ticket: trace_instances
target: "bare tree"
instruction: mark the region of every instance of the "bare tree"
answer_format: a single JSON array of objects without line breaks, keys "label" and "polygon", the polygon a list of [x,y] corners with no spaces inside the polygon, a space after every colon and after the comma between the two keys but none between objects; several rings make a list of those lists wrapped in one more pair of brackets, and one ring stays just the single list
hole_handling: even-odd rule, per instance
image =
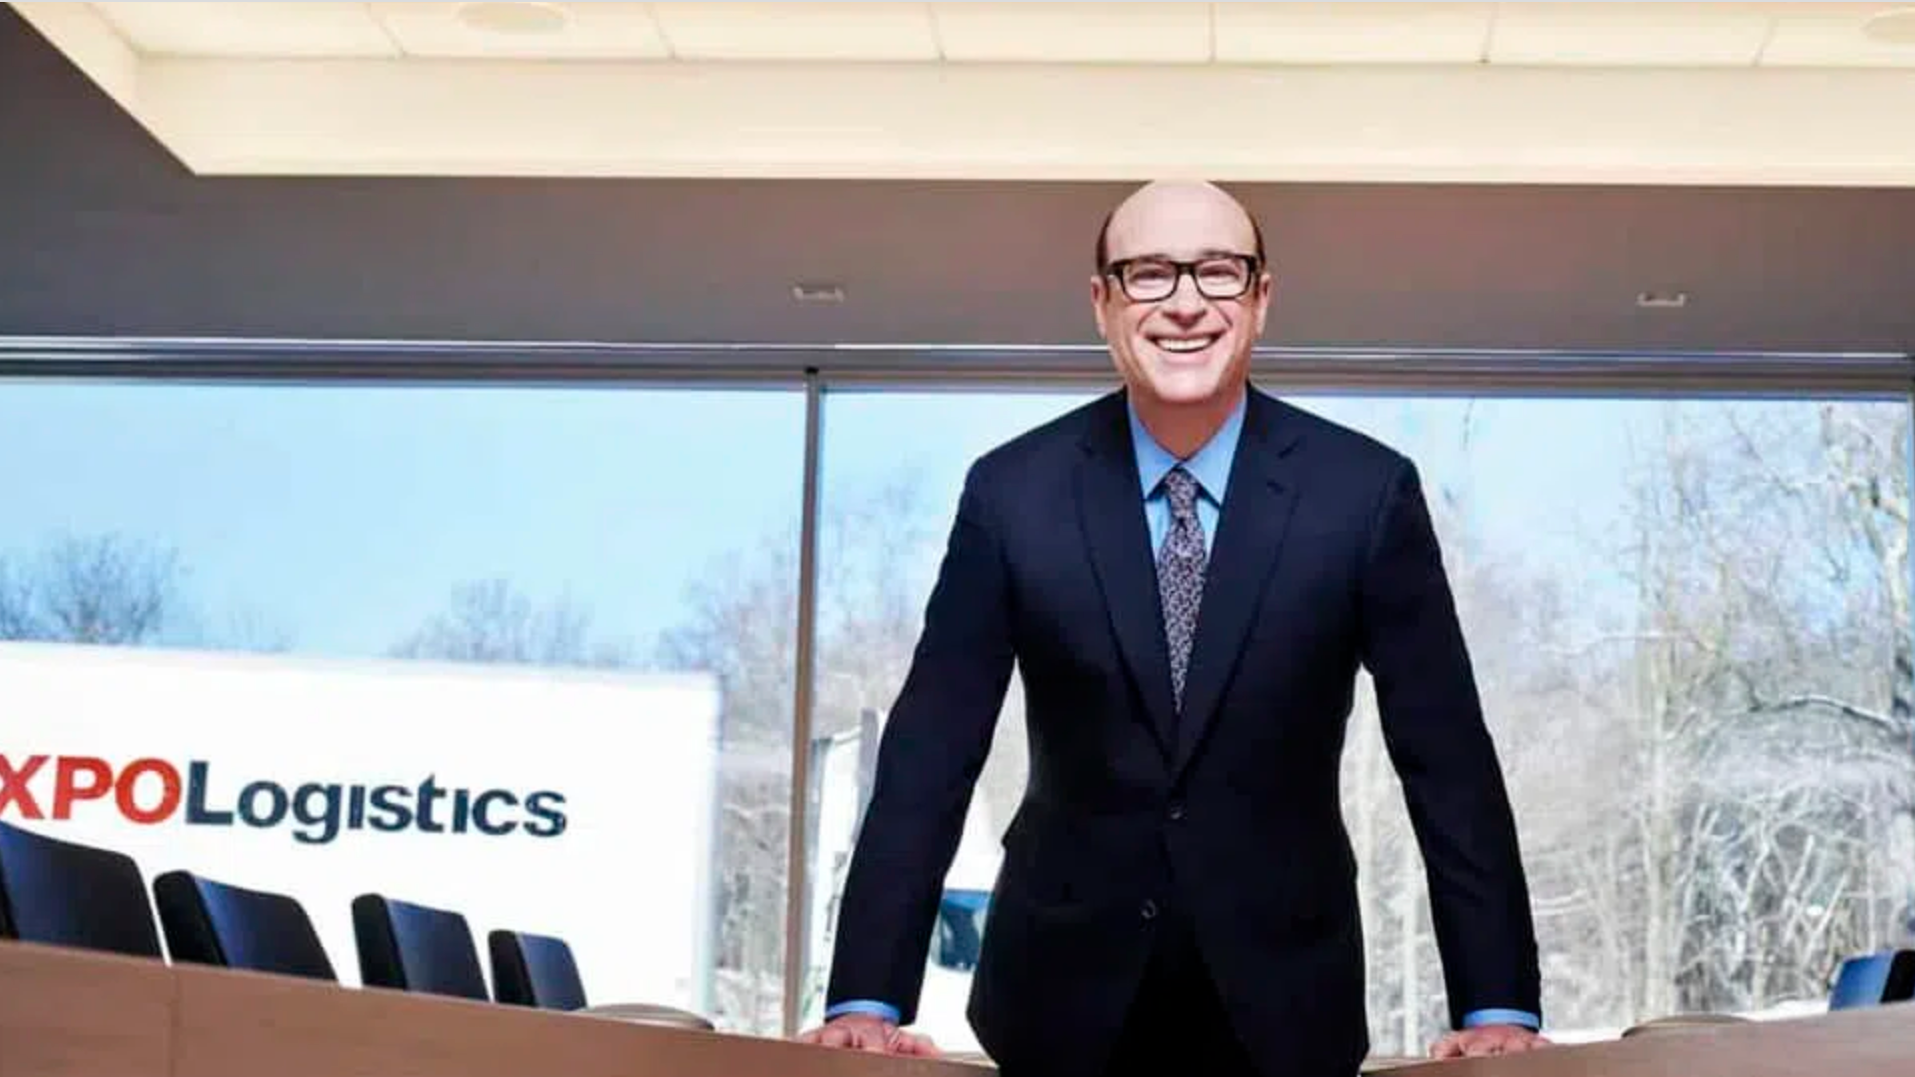
[{"label": "bare tree", "polygon": [[50,542],[26,573],[0,562],[0,638],[112,645],[135,645],[156,642],[181,612],[179,590],[184,571],[174,550],[111,534],[84,538],[65,536]]},{"label": "bare tree", "polygon": [[[798,539],[795,523],[745,549],[725,553],[688,589],[688,618],[660,637],[656,660],[664,667],[705,671],[718,677],[722,691],[718,834],[718,1021],[729,1028],[775,1033],[782,1019],[785,904],[788,887],[806,884],[786,877],[796,656]],[[925,509],[916,476],[908,473],[868,491],[830,498],[820,520],[813,734],[822,735],[849,728],[864,709],[887,710],[907,666],[932,562],[922,556],[932,517]]]},{"label": "bare tree", "polygon": [[[1677,1010],[1743,1010],[1825,995],[1828,975],[1840,957],[1887,943],[1905,931],[1915,867],[1909,705],[1908,422],[1905,408],[1846,403],[1702,404],[1659,404],[1637,450],[1630,502],[1598,529],[1582,565],[1537,567],[1475,533],[1468,476],[1431,469],[1432,508],[1521,828],[1543,963],[1547,1011],[1555,1027],[1610,1027]],[[1446,1020],[1418,859],[1367,692],[1360,693],[1344,762],[1345,814],[1360,869],[1374,1039],[1418,1052]],[[1590,614],[1601,601],[1627,613],[1619,622]],[[1470,414],[1452,432],[1467,460]],[[1625,583],[1625,602],[1585,576]]]},{"label": "bare tree", "polygon": [[[1473,669],[1485,712],[1515,802],[1541,940],[1545,953],[1570,947],[1581,928],[1566,918],[1579,899],[1577,882],[1566,870],[1563,845],[1574,838],[1581,812],[1552,810],[1566,791],[1562,763],[1565,741],[1573,744],[1587,684],[1566,656],[1571,647],[1561,585],[1551,569],[1528,564],[1521,550],[1497,548],[1476,527],[1476,495],[1468,468],[1451,471],[1426,462],[1430,507],[1460,617],[1471,646]],[[1447,997],[1430,917],[1427,876],[1396,772],[1380,729],[1373,688],[1365,675],[1360,680],[1342,764],[1343,813],[1359,872],[1359,911],[1365,930],[1369,1014],[1373,1039],[1381,1049],[1419,1055],[1447,1026]],[[1457,454],[1467,461],[1476,418],[1467,408],[1453,432]],[[1451,456],[1432,444],[1417,454],[1428,462]]]},{"label": "bare tree", "polygon": [[632,649],[615,641],[592,639],[590,613],[563,598],[539,606],[502,579],[494,579],[459,584],[453,589],[448,606],[391,649],[392,656],[478,663],[511,663],[556,666],[616,667],[633,664]]},{"label": "bare tree", "polygon": [[1906,906],[1884,891],[1911,878],[1905,833],[1910,769],[1907,711],[1906,410],[1793,403],[1663,405],[1642,457],[1625,548],[1610,555],[1629,568],[1637,592],[1637,622],[1610,669],[1628,690],[1607,694],[1612,704],[1587,712],[1591,725],[1608,730],[1621,757],[1606,773],[1627,795],[1593,816],[1576,871],[1585,882],[1611,988],[1588,1001],[1620,1022],[1677,1010],[1743,1010],[1825,994],[1828,974],[1840,957],[1884,943],[1884,905]]},{"label": "bare tree", "polygon": [[733,552],[722,557],[688,589],[689,619],[663,635],[658,646],[658,662],[666,667],[714,674],[721,690],[719,773],[717,787],[715,898],[717,919],[714,1021],[722,1027],[753,1033],[775,1033],[781,1024],[786,848],[789,820],[791,713],[795,667],[796,535],[763,542],[750,553]]},{"label": "bare tree", "polygon": [[37,638],[33,608],[34,597],[27,581],[13,572],[5,559],[0,557],[0,640],[20,640]]}]

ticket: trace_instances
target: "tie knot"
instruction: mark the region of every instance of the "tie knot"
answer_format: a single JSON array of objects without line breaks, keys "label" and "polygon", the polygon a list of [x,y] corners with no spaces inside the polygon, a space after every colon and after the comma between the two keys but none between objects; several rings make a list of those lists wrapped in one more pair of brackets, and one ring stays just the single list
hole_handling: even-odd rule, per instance
[{"label": "tie knot", "polygon": [[1195,506],[1199,487],[1195,478],[1181,466],[1177,466],[1165,475],[1163,484],[1174,518],[1185,518],[1194,516]]}]

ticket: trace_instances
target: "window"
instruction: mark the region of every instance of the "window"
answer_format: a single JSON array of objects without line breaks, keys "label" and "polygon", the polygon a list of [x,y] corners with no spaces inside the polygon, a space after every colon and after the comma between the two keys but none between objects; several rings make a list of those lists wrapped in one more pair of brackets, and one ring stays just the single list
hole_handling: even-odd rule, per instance
[{"label": "window", "polygon": [[[809,926],[803,1020],[806,1025],[821,1018],[838,894],[848,865],[855,823],[868,793],[870,760],[886,709],[905,675],[966,471],[974,458],[997,444],[1094,397],[1087,392],[887,393],[834,393],[827,397],[823,425],[816,679],[812,791],[817,822],[808,838]],[[977,1051],[963,1012],[971,972],[961,959],[964,930],[980,927],[987,911],[968,895],[991,890],[1000,839],[1022,792],[1025,748],[1020,695],[1014,678],[957,858],[950,873],[940,928],[950,945],[928,959],[918,1026],[946,1050]]]},{"label": "window", "polygon": [[[1553,1034],[1565,1040],[1611,1035],[1638,1021],[1678,1012],[1786,1013],[1823,1006],[1837,962],[1915,931],[1915,713],[1910,703],[1909,410],[1904,400],[1801,400],[1316,396],[1293,402],[1391,442],[1419,462],[1518,818],[1542,949],[1545,1011]],[[814,798],[846,805],[812,836],[809,1013],[815,1019],[829,957],[830,914],[859,797],[858,714],[874,729],[902,679],[966,465],[988,448],[1089,398],[1089,394],[881,394],[829,398],[823,507],[830,537],[821,554],[817,733],[843,758],[815,770]],[[1443,1028],[1446,1010],[1418,853],[1364,684],[1344,755],[1345,820],[1360,867],[1373,1036],[1378,1053],[1422,1053]],[[1023,738],[1015,679],[970,827],[948,883],[944,928],[969,892],[990,887],[999,835],[1021,793]],[[962,1013],[969,980],[947,931],[929,956],[921,1026],[948,1049],[975,1048]]]},{"label": "window", "polygon": [[[1839,960],[1898,938],[1911,911],[1910,778],[1915,775],[1908,704],[1908,406],[1900,400],[1414,400],[1316,401],[1323,410],[1396,443],[1420,459],[1520,826],[1542,950],[1546,1010],[1560,1040],[1606,1036],[1639,1021],[1677,1012],[1725,1012],[1764,1016],[1822,1007]],[[1441,1026],[1443,1001],[1421,874],[1367,693],[1346,752],[1346,812],[1363,874],[1373,1022],[1381,1044],[1407,1052],[1428,1043]]]},{"label": "window", "polygon": [[[260,828],[108,827],[94,804],[74,804],[68,819],[8,820],[128,848],[149,874],[182,866],[266,889],[277,881],[307,904],[342,975],[356,979],[347,901],[365,890],[466,911],[476,934],[500,927],[562,935],[574,945],[592,1002],[653,1001],[710,1012],[725,1029],[776,1033],[781,1003],[796,574],[804,411],[800,392],[369,386],[226,386],[0,382],[0,636],[10,671],[50,668],[51,656],[145,655],[105,679],[123,686],[164,675],[201,678],[182,697],[102,700],[88,730],[67,714],[20,715],[14,690],[2,752],[66,750],[208,760],[213,811],[247,778],[484,782],[568,783],[569,827],[545,846],[512,832],[480,847],[477,833],[345,833],[322,845]],[[254,711],[211,681],[234,669],[303,686]],[[304,700],[349,698],[360,711],[298,720]],[[73,740],[65,747],[21,735],[30,722]],[[710,690],[685,712],[697,727],[675,725],[683,698]],[[255,796],[254,817],[273,815],[271,792]],[[214,697],[232,710],[203,714]]]},{"label": "window", "polygon": [[[467,910],[476,933],[500,926],[569,936],[595,999],[688,1005],[736,1032],[777,1033],[783,994],[804,401],[797,391],[112,384],[0,382],[0,683],[13,688],[3,753],[17,773],[29,751],[210,765],[204,816],[230,815],[229,828],[116,823],[105,792],[69,796],[66,817],[25,819],[17,797],[0,808],[9,820],[129,849],[150,873],[183,866],[302,897],[347,979],[353,971],[347,898],[371,890]],[[1594,1038],[1673,1012],[1791,1013],[1824,1005],[1837,962],[1915,932],[1915,703],[1910,703],[1909,410],[1903,399],[1640,399],[1303,395],[1295,402],[1396,444],[1419,463],[1518,815],[1542,946],[1546,1012],[1556,1039]],[[818,1020],[843,872],[886,710],[904,674],[966,469],[980,453],[1097,395],[1096,391],[835,392],[825,402],[807,854],[800,1020]],[[1381,1053],[1418,1052],[1439,1032],[1445,1006],[1420,866],[1368,692],[1360,690],[1344,757],[1345,820],[1361,869],[1373,1039]],[[1002,836],[1026,777],[1021,697],[1014,678],[927,954],[921,1026],[950,1050],[975,1048],[963,1011]],[[359,815],[306,816],[389,779],[446,812],[377,841]],[[524,805],[545,781],[570,781],[563,849],[472,810],[495,790]],[[129,796],[137,814],[154,814],[169,796],[150,765]],[[430,869],[484,862],[506,897]],[[54,685],[57,669],[80,670],[32,708],[17,687]],[[482,860],[443,854],[494,837]],[[260,705],[247,676],[283,686]]]}]

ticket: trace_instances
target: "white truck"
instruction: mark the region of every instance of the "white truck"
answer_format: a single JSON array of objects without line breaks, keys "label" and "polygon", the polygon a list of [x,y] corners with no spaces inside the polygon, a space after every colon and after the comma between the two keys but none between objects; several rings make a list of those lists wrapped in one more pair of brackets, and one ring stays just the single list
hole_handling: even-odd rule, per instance
[{"label": "white truck", "polygon": [[127,852],[149,881],[159,872],[184,868],[238,886],[288,893],[303,902],[342,982],[359,981],[349,902],[364,891],[463,912],[483,953],[486,931],[503,928],[559,935],[572,944],[592,1002],[653,1002],[711,1013],[713,812],[718,756],[718,686],[708,677],[382,660],[336,661],[285,656],[0,642],[0,819],[46,835]]},{"label": "white truck", "polygon": [[[808,896],[809,972],[802,1024],[808,1027],[821,1020],[837,911],[859,823],[868,804],[882,718],[876,711],[865,711],[856,727],[812,740],[810,761],[812,797],[807,821],[811,887]],[[973,796],[960,845],[947,876],[926,965],[915,1031],[929,1035],[943,1051],[971,1053],[980,1050],[965,1013],[992,891],[1003,854],[986,798]]]}]

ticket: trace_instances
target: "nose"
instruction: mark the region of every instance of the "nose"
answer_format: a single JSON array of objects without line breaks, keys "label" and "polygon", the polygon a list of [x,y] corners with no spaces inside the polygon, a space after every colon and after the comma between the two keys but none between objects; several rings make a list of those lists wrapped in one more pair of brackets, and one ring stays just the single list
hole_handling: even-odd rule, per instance
[{"label": "nose", "polygon": [[1160,307],[1166,313],[1181,320],[1194,320],[1203,316],[1206,311],[1208,302],[1198,289],[1193,272],[1179,273],[1173,292],[1161,302]]}]

